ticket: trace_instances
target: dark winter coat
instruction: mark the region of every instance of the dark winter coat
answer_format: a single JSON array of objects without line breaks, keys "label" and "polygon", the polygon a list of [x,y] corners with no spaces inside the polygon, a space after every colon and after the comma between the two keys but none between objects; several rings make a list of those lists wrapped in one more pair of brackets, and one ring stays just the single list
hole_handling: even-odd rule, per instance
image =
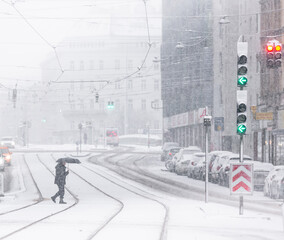
[{"label": "dark winter coat", "polygon": [[69,173],[69,171],[66,171],[66,168],[61,162],[57,164],[55,168],[56,170],[55,180],[54,183],[58,185],[65,185],[66,181],[65,182],[66,177]]}]

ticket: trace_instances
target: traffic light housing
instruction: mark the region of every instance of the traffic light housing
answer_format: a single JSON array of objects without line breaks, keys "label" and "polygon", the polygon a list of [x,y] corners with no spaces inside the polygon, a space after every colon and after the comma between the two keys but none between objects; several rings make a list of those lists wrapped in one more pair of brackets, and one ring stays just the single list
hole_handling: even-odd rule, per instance
[{"label": "traffic light housing", "polygon": [[237,134],[241,135],[245,135],[247,130],[247,92],[246,90],[238,90],[237,93]]},{"label": "traffic light housing", "polygon": [[96,103],[98,103],[99,97],[98,91],[95,96],[96,100]]},{"label": "traffic light housing", "polygon": [[108,105],[107,108],[110,109],[114,109],[114,102],[112,101],[108,101]]},{"label": "traffic light housing", "polygon": [[266,45],[266,62],[267,68],[276,68],[281,67],[282,63],[282,59],[281,61],[282,55],[282,44],[278,41],[274,39],[275,40],[270,40]]},{"label": "traffic light housing", "polygon": [[248,46],[247,42],[238,42],[237,49],[238,58],[237,65],[237,75],[238,79],[237,82],[237,86],[242,88],[246,86],[248,81],[247,76],[248,69],[247,66],[247,62],[248,56],[247,58],[248,50]]}]

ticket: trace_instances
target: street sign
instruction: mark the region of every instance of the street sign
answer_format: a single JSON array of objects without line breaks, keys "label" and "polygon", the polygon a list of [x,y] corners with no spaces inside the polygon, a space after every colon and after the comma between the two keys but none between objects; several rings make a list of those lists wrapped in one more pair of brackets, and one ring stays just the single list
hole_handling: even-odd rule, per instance
[{"label": "street sign", "polygon": [[256,111],[257,110],[257,106],[252,106],[250,107],[252,112]]},{"label": "street sign", "polygon": [[252,163],[231,163],[230,170],[230,191],[231,195],[245,195],[252,194],[253,192],[253,167]]},{"label": "street sign", "polygon": [[255,119],[258,120],[273,120],[273,112],[259,112],[261,113],[256,113],[256,115]]},{"label": "street sign", "polygon": [[214,120],[214,127],[215,131],[224,131],[224,117],[215,117]]}]

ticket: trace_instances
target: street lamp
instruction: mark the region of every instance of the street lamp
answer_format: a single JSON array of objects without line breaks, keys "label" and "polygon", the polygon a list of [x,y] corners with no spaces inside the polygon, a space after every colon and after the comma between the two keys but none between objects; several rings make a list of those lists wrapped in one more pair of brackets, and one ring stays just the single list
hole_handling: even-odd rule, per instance
[{"label": "street lamp", "polygon": [[229,16],[223,16],[225,17],[221,17],[219,21],[219,24],[229,24],[230,22],[228,18],[227,17]]},{"label": "street lamp", "polygon": [[184,47],[184,45],[180,42],[179,41],[175,47],[177,49],[183,49]]}]

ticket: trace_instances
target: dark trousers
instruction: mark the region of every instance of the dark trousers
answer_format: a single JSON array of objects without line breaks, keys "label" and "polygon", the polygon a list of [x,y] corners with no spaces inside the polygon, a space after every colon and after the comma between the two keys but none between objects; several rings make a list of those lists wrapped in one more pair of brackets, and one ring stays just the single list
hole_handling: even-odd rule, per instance
[{"label": "dark trousers", "polygon": [[62,199],[63,199],[65,191],[64,184],[57,184],[59,190],[54,196],[56,199],[59,195],[61,200]]}]

